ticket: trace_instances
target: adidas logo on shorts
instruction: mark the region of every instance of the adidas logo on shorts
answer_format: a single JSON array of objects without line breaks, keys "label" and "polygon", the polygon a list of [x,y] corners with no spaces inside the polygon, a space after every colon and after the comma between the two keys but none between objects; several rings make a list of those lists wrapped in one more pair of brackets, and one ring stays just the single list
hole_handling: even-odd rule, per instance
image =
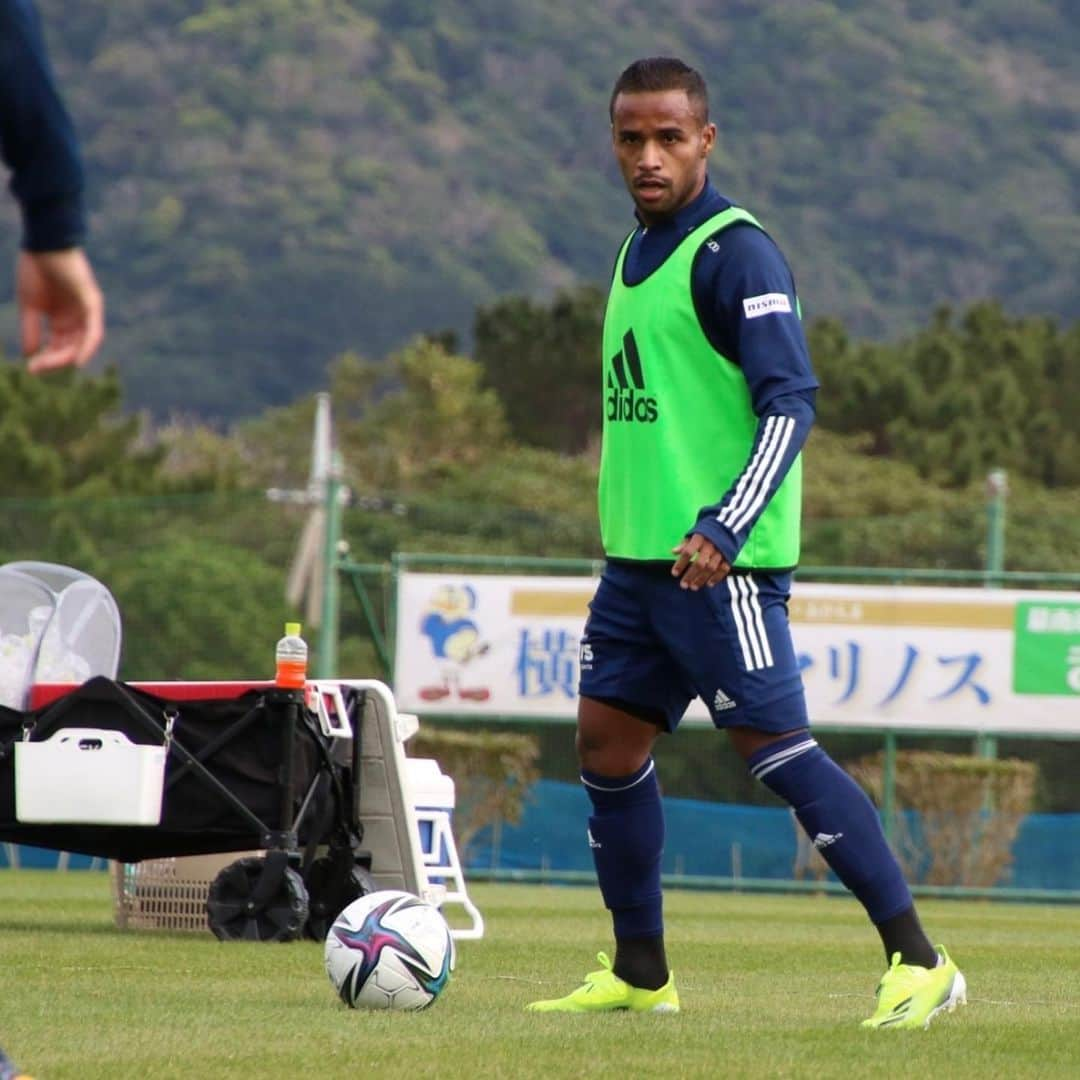
[{"label": "adidas logo on shorts", "polygon": [[718,712],[728,710],[736,707],[736,702],[727,695],[724,690],[718,688],[713,699],[713,709]]}]

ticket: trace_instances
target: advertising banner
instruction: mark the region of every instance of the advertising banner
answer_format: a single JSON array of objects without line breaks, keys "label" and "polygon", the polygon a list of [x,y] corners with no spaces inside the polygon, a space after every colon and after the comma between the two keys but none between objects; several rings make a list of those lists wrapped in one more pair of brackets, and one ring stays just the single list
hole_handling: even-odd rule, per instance
[{"label": "advertising banner", "polygon": [[[813,721],[824,726],[1044,734],[1080,734],[1080,593],[1019,591],[999,589],[868,586],[796,583],[790,607],[792,631]],[[575,715],[580,638],[596,581],[589,578],[405,573],[399,579],[394,689],[399,708],[423,714],[571,718]],[[695,699],[684,722],[709,722],[704,706]]]}]

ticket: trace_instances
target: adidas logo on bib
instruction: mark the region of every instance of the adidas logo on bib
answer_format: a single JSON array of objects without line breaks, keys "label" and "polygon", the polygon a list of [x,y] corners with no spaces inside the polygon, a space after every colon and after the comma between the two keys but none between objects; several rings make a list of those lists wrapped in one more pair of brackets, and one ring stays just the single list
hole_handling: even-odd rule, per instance
[{"label": "adidas logo on bib", "polygon": [[658,406],[656,398],[647,394],[645,377],[642,362],[632,329],[624,335],[622,349],[611,358],[607,378],[606,417],[609,422],[654,423],[658,418]]}]

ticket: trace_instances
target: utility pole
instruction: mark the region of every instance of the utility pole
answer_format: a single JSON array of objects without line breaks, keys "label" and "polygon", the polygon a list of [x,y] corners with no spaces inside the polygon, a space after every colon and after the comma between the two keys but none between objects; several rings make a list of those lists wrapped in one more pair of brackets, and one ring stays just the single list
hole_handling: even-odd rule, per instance
[{"label": "utility pole", "polygon": [[316,677],[329,679],[338,677],[338,654],[340,598],[338,568],[343,500],[349,496],[343,482],[343,462],[340,454],[334,451],[323,487],[324,493],[323,515],[324,529],[321,565],[321,607],[320,632],[315,669]]},{"label": "utility pole", "polygon": [[339,619],[338,559],[340,551],[342,509],[350,495],[344,483],[344,467],[341,455],[332,448],[331,396],[323,391],[315,396],[316,405],[308,485],[303,489],[269,489],[266,494],[269,500],[304,506],[308,511],[289,573],[285,593],[287,602],[295,608],[304,605],[306,625],[319,631],[312,673],[317,678],[332,678],[337,676]]}]

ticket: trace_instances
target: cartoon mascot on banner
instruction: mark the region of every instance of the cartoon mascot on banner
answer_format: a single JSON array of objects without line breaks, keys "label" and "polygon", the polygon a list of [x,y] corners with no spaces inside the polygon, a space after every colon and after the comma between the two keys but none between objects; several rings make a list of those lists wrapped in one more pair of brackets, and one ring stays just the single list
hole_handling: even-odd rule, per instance
[{"label": "cartoon mascot on banner", "polygon": [[472,615],[477,605],[476,591],[468,585],[447,585],[439,586],[432,595],[420,625],[421,632],[430,640],[433,654],[439,666],[440,682],[420,688],[420,697],[426,701],[440,701],[454,694],[461,700],[481,702],[490,698],[490,688],[466,684],[466,666],[473,660],[485,654],[489,648],[488,643],[481,641],[479,629]]}]

